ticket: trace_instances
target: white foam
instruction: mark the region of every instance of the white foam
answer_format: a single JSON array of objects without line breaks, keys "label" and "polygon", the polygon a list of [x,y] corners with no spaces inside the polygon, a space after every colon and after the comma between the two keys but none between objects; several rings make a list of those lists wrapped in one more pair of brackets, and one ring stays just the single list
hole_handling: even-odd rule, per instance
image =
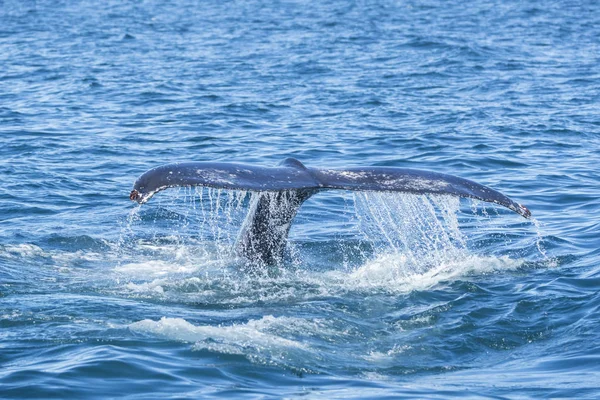
[{"label": "white foam", "polygon": [[146,282],[138,284],[131,282],[128,283],[124,286],[130,291],[138,293],[151,294],[164,295],[165,291],[163,287],[166,281],[162,279],[158,280],[155,280],[151,282]]},{"label": "white foam", "polygon": [[2,246],[6,256],[13,258],[14,257],[38,257],[45,256],[46,254],[43,249],[38,246],[31,244],[19,244],[15,245],[8,245]]},{"label": "white foam", "polygon": [[390,350],[386,351],[372,351],[363,357],[366,360],[375,363],[384,363],[394,359],[396,357],[412,349],[412,346],[408,345],[394,345]]},{"label": "white foam", "polygon": [[297,318],[266,316],[262,318],[238,324],[213,326],[209,325],[194,325],[181,318],[170,318],[164,317],[157,321],[147,319],[130,324],[129,329],[135,332],[161,337],[170,340],[192,343],[195,350],[207,350],[220,353],[243,355],[254,361],[265,363],[285,364],[290,352],[305,352],[310,350],[307,345],[297,340],[283,337],[282,332],[291,336],[288,327],[296,325],[302,326],[303,322]]},{"label": "white foam", "polygon": [[76,261],[88,261],[92,262],[97,261],[101,261],[106,259],[106,255],[101,253],[86,251],[78,250],[74,252],[53,252],[49,253],[52,259],[57,262],[69,265]]},{"label": "white foam", "polygon": [[512,259],[506,256],[500,257],[489,257],[470,255],[458,259],[443,260],[438,264],[432,266],[424,272],[416,272],[410,261],[404,254],[379,254],[375,259],[356,269],[349,276],[349,283],[357,287],[366,288],[383,288],[393,291],[406,292],[429,289],[443,282],[453,281],[471,275],[480,275],[497,271],[508,270],[513,270],[522,265],[524,261],[520,259]]},{"label": "white foam", "polygon": [[[224,270],[218,268],[210,271],[199,267],[157,262],[144,263],[140,265],[126,265],[118,269],[122,273],[119,279],[125,278],[126,283],[121,287],[134,296],[165,298],[182,302],[196,302],[238,305],[261,303],[297,302],[332,296],[344,296],[348,293],[382,291],[399,294],[431,289],[461,279],[474,279],[485,274],[518,269],[525,260],[502,257],[468,255],[460,259],[444,260],[425,269],[415,271],[409,258],[399,254],[382,254],[349,272],[341,270],[319,272],[306,270],[284,271],[277,277],[247,275],[240,271],[228,273]],[[135,281],[127,281],[127,277]]]},{"label": "white foam", "polygon": [[93,262],[105,260],[107,255],[96,252],[82,250],[72,251],[72,252],[57,250],[51,250],[47,251],[36,245],[30,244],[19,244],[17,245],[9,245],[1,246],[0,250],[3,250],[1,255],[8,258],[35,258],[39,257],[48,258],[60,265],[62,267],[67,267],[78,261],[84,261]]},{"label": "white foam", "polygon": [[127,275],[132,277],[139,276],[145,278],[149,278],[165,276],[172,274],[180,274],[182,273],[187,274],[195,272],[200,268],[196,265],[182,264],[160,260],[148,260],[133,263],[129,263],[115,267],[115,272]]}]

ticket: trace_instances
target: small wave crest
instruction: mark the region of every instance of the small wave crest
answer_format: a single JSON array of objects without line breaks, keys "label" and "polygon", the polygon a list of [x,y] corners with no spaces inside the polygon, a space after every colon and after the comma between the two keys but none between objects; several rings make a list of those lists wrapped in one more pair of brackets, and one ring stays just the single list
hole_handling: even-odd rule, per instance
[{"label": "small wave crest", "polygon": [[507,256],[496,257],[492,256],[487,257],[472,255],[468,255],[463,258],[441,261],[438,265],[433,265],[423,272],[414,272],[414,267],[410,265],[410,259],[405,254],[382,254],[351,272],[348,281],[358,288],[383,288],[395,292],[409,292],[415,290],[426,290],[432,288],[441,283],[452,281],[472,275],[476,276],[493,272],[514,270],[523,265],[524,261],[520,259],[512,259]]},{"label": "small wave crest", "polygon": [[40,247],[36,245],[23,243],[25,244],[5,245],[0,247],[3,256],[10,258],[25,258],[42,257],[47,256],[47,253]]},{"label": "small wave crest", "polygon": [[217,353],[246,356],[250,361],[267,364],[289,365],[291,359],[301,359],[303,353],[310,352],[310,348],[297,338],[310,332],[318,322],[305,321],[300,318],[265,316],[261,318],[243,323],[216,326],[208,325],[195,325],[181,318],[173,318],[163,317],[157,321],[147,319],[130,324],[129,329],[133,332],[155,336],[170,340],[192,343],[195,350],[205,350]]}]

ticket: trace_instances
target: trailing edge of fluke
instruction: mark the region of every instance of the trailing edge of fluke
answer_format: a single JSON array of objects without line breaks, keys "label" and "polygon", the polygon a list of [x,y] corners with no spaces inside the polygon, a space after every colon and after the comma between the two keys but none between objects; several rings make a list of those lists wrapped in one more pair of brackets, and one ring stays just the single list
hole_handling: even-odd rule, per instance
[{"label": "trailing edge of fluke", "polygon": [[312,195],[322,190],[339,189],[343,190],[399,192],[418,194],[442,194],[470,198],[501,205],[528,219],[531,215],[530,210],[497,191],[469,180],[450,175],[428,171],[389,167],[361,167],[342,169],[322,169],[308,168],[296,159],[288,158],[276,167],[261,167],[236,163],[198,162],[175,163],[156,167],[146,172],[137,179],[129,199],[145,204],[155,193],[170,187],[193,186],[203,186],[226,189],[260,192],[259,200],[254,204],[238,244],[238,249],[244,256],[252,261],[271,263],[281,259],[285,248],[285,243],[291,222],[301,204]]}]

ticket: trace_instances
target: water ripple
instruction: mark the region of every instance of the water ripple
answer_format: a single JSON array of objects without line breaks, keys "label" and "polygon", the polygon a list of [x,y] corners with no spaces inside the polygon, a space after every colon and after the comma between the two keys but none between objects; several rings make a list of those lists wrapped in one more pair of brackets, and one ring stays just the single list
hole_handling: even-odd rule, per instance
[{"label": "water ripple", "polygon": [[[394,1],[354,2],[239,2],[109,2],[7,1],[0,8],[0,173],[0,397],[302,397],[540,397],[597,398],[598,392],[599,231],[600,161],[598,5],[591,1],[476,2]],[[126,197],[136,176],[155,165],[179,161],[233,161],[272,166],[290,155],[313,167],[392,166],[432,170],[465,177],[500,190],[533,210],[534,224],[496,208],[468,202],[450,205],[438,199],[370,198],[358,211],[351,193],[321,193],[304,204],[291,230],[291,257],[286,269],[247,276],[231,249],[245,213],[202,211],[198,191],[168,191],[141,209],[131,207]],[[361,222],[379,222],[378,229],[367,229]],[[441,217],[445,206],[457,219]]]}]

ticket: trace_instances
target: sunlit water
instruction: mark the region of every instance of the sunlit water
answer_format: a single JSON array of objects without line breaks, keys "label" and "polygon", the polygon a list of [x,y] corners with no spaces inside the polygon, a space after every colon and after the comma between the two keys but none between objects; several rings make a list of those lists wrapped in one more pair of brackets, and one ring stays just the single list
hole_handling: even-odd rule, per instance
[{"label": "sunlit water", "polygon": [[[531,397],[597,398],[600,394],[600,172],[600,41],[600,10],[595,2],[318,2],[108,2],[0,1],[0,384],[1,398],[111,398],[251,397],[366,398]],[[291,155],[311,167],[394,166],[427,169],[468,178],[499,190],[531,209],[535,219],[527,220],[501,207],[452,197],[330,191],[315,195],[302,205],[292,227],[285,262],[281,266],[249,268],[233,249],[257,193],[201,188],[168,189],[140,208],[126,198],[136,177],[153,166],[176,161],[235,161],[271,166]]]}]

